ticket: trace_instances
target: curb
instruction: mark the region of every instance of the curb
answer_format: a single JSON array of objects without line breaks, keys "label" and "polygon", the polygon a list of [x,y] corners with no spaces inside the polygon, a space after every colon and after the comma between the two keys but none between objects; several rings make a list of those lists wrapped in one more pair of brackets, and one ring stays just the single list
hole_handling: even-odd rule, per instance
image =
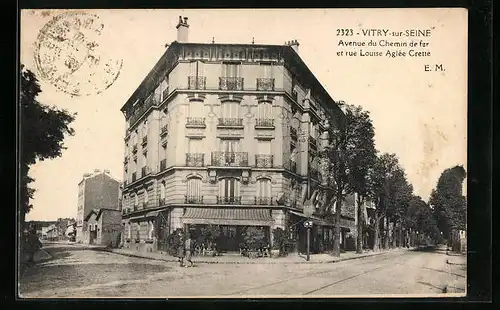
[{"label": "curb", "polygon": [[[389,253],[387,252],[375,252],[377,253],[372,253],[361,256],[356,256],[344,258],[340,258],[335,260],[321,261],[311,261],[293,262],[277,261],[273,262],[267,261],[225,261],[213,261],[195,260],[194,263],[201,264],[321,264],[334,263],[351,260],[358,259],[380,255]],[[122,253],[108,249],[100,249],[96,248],[91,250],[93,250],[106,252],[129,257],[139,258],[159,261],[172,262],[177,263],[180,261],[177,259],[159,258],[142,256],[137,254],[127,253]]]}]

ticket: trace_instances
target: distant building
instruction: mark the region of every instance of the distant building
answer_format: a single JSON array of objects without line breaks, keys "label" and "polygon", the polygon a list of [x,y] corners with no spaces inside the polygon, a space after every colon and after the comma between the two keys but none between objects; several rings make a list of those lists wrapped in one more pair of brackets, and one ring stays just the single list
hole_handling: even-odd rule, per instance
[{"label": "distant building", "polygon": [[93,210],[83,219],[86,227],[83,231],[83,243],[103,245],[117,248],[120,243],[121,233],[121,210],[107,209],[103,208],[98,210]]},{"label": "distant building", "polygon": [[76,238],[77,242],[83,242],[83,239],[85,227],[84,219],[92,210],[104,208],[114,210],[120,210],[121,183],[116,179],[110,175],[108,170],[101,171],[96,169],[93,174],[87,173],[83,175],[83,179],[78,185],[79,190],[78,195],[78,200],[76,224]]}]

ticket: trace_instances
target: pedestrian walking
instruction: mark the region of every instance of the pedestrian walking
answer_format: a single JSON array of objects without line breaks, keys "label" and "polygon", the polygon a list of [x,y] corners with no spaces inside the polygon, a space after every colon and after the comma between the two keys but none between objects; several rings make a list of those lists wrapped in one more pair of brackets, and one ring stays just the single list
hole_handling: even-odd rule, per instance
[{"label": "pedestrian walking", "polygon": [[181,231],[179,231],[178,236],[177,255],[179,259],[180,266],[183,267],[184,265],[184,254],[185,256],[184,249],[184,239]]},{"label": "pedestrian walking", "polygon": [[186,236],[184,246],[185,254],[185,258],[186,262],[189,262],[189,266],[187,265],[184,267],[191,267],[194,265],[191,259],[192,255],[191,256],[192,250],[192,240],[189,233],[187,233]]}]

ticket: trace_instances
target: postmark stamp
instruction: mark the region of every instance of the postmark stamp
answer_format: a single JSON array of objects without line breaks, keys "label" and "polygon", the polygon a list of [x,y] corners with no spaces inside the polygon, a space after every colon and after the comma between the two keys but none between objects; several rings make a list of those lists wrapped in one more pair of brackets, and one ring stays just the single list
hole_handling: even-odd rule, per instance
[{"label": "postmark stamp", "polygon": [[122,59],[114,59],[108,56],[105,49],[101,47],[103,33],[105,26],[97,15],[85,12],[68,12],[56,16],[41,29],[35,43],[34,62],[41,78],[51,83],[59,90],[73,96],[85,96],[99,94],[111,86],[119,76],[122,65]]}]

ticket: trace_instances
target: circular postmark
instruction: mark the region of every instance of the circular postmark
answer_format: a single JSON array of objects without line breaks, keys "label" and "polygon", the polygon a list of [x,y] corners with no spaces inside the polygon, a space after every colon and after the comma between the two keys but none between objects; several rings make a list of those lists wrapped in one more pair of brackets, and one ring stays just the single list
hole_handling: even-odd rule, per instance
[{"label": "circular postmark", "polygon": [[57,89],[73,96],[84,96],[98,94],[111,86],[118,78],[122,65],[122,60],[116,60],[106,55],[106,50],[100,46],[104,25],[97,15],[84,12],[68,12],[56,16],[42,28],[35,43],[34,62],[41,77],[54,85]]}]

